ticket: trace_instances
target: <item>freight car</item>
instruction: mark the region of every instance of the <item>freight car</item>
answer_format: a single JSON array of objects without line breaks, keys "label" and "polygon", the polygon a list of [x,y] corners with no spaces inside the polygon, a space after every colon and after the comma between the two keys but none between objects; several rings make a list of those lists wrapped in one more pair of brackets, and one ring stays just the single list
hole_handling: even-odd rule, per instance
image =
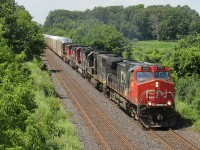
[{"label": "freight car", "polygon": [[[171,79],[171,72],[169,68],[162,66],[146,62],[142,62],[126,61],[120,57],[114,54],[109,54],[104,51],[99,51],[95,50],[90,47],[77,46],[76,44],[65,45],[66,48],[62,48],[61,57],[58,53],[49,43],[46,43],[49,48],[50,48],[57,54],[62,58],[70,58],[70,65],[74,68],[78,70],[84,77],[88,78],[95,87],[102,91],[112,100],[119,104],[123,108],[132,116],[147,128],[154,127],[174,127],[176,120],[176,116],[174,98],[174,84]],[[64,53],[65,49],[68,49],[68,53]],[[70,49],[72,51],[69,53]],[[51,37],[53,39],[55,38]]]},{"label": "freight car", "polygon": [[65,56],[66,50],[66,45],[70,43],[72,43],[72,39],[58,36],[46,35],[44,35],[45,39],[45,41],[46,45],[58,55],[63,58]]}]

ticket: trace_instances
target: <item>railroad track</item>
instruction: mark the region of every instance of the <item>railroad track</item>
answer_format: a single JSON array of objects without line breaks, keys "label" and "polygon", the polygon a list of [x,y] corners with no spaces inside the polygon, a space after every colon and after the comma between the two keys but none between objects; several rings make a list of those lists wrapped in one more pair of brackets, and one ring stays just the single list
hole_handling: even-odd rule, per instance
[{"label": "railroad track", "polygon": [[90,96],[87,95],[67,72],[65,72],[63,66],[56,61],[54,60],[59,58],[55,55],[51,50],[47,49],[45,53],[45,56],[52,69],[52,71],[56,72],[57,76],[63,87],[67,92],[76,105],[80,113],[85,119],[87,123],[91,128],[98,140],[102,147],[102,149],[118,149],[123,150],[134,149],[133,144],[129,143],[129,141],[116,129],[114,125],[107,117],[97,106]]},{"label": "railroad track", "polygon": [[167,148],[167,149],[176,150],[198,150],[200,149],[182,137],[174,131],[172,129],[166,130],[168,131],[154,130],[150,129],[149,133],[150,132],[152,134],[159,140],[163,143],[164,143]]}]

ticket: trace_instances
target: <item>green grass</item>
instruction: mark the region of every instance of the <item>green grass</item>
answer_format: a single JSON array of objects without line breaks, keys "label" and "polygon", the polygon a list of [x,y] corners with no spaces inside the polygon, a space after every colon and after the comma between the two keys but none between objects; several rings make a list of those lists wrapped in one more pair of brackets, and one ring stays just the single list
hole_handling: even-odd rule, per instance
[{"label": "green grass", "polygon": [[170,42],[158,41],[154,40],[150,40],[148,41],[135,41],[131,42],[133,43],[133,48],[147,49],[151,48],[152,49],[158,48],[159,49],[170,49],[174,47],[177,43],[178,42]]},{"label": "green grass", "polygon": [[[84,148],[83,147],[77,134],[75,126],[70,122],[71,114],[65,112],[64,108],[60,100],[56,95],[57,95],[54,89],[54,86],[48,72],[41,70],[38,66],[37,62],[33,63],[27,63],[27,65],[30,69],[31,73],[31,76],[33,80],[35,95],[35,101],[37,105],[37,109],[35,109],[34,113],[30,116],[29,120],[30,124],[28,129],[27,134],[28,139],[30,139],[34,136],[32,134],[34,133],[36,143],[30,141],[32,140],[26,140],[30,148],[35,149],[36,146],[42,149],[66,149],[70,150],[75,149],[79,150]],[[45,143],[44,140],[42,140],[45,139]]]}]

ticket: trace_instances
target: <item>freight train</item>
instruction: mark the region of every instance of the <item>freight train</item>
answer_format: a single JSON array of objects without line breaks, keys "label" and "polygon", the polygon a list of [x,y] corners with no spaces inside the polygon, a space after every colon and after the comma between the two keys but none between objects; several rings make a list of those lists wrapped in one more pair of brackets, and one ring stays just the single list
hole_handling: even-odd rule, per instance
[{"label": "freight train", "polygon": [[80,72],[82,76],[88,79],[96,88],[100,90],[105,94],[112,100],[119,104],[126,112],[136,120],[138,120],[143,126],[147,128],[162,127],[174,127],[176,120],[176,115],[174,99],[174,84],[172,80],[170,68],[167,67],[146,62],[139,62],[124,60],[120,57],[114,54],[107,53],[106,51],[102,51],[94,49],[88,46],[83,46],[76,44],[74,44],[70,38],[59,37],[57,36],[45,35],[45,41],[47,46],[52,50],[73,68]]}]

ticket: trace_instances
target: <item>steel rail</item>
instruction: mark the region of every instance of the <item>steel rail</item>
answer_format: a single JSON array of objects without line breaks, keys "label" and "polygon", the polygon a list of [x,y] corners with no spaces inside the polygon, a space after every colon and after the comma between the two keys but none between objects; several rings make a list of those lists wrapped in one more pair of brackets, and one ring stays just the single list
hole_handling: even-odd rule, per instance
[{"label": "steel rail", "polygon": [[[65,76],[68,76],[68,77],[73,83],[76,87],[80,91],[83,93],[85,98],[87,98],[87,99],[94,107],[98,112],[104,119],[107,123],[112,129],[121,140],[123,140],[123,141],[129,149],[134,149],[131,145],[125,137],[124,139],[124,136],[115,128],[114,127],[107,117],[103,113],[102,111],[98,109],[98,108],[91,99],[91,97],[86,94],[73,79],[65,72],[63,72]],[[81,107],[80,103],[77,100],[74,94],[72,92],[67,86],[62,78],[59,74],[58,72],[55,72],[59,75],[60,81],[61,79],[63,83],[68,90],[70,94],[73,99],[76,99],[76,100],[75,100],[78,106]],[[91,122],[90,124],[92,124],[91,126],[97,130],[98,130],[92,122],[89,118],[89,117],[85,111],[84,112],[83,108],[80,108],[83,113],[86,117],[86,118],[90,120],[89,122]],[[94,131],[98,134],[99,138],[99,139],[103,139],[103,137],[99,131]],[[108,144],[105,145],[107,145],[106,148],[109,149],[110,149]],[[48,53],[51,55],[53,54]]]},{"label": "steel rail", "polygon": [[69,78],[74,84],[75,86],[76,84],[76,88],[80,90],[78,91],[80,91],[85,95],[85,99],[86,97],[87,99],[94,107],[104,119],[109,125],[117,134],[126,144],[130,149],[134,149],[133,148],[126,138],[124,138],[124,137],[117,129],[113,127],[112,122],[111,124],[109,120],[102,111],[96,106],[92,100],[92,98],[84,92],[74,80],[70,77],[69,76],[69,75],[64,72],[65,75],[69,77]]},{"label": "steel rail", "polygon": [[[180,141],[180,140],[182,141],[180,144],[178,141],[177,145],[179,143],[181,146],[181,144],[186,146],[186,145],[190,147],[189,149],[195,150],[199,150],[199,148],[194,145],[178,134],[171,129],[170,129],[166,131],[166,135],[168,133],[175,138]],[[173,150],[177,148],[174,148],[173,145],[166,141],[168,140],[164,139],[163,138],[163,137],[159,135],[154,131],[151,129],[150,128],[150,133],[156,136],[159,140],[165,144],[168,148]]]},{"label": "steel rail", "polygon": [[199,150],[199,148],[194,145],[190,142],[188,141],[177,133],[175,132],[170,128],[169,131],[170,132],[183,141],[187,144],[192,148],[195,150]]},{"label": "steel rail", "polygon": [[150,128],[150,133],[154,135],[162,142],[170,149],[173,150],[175,150],[171,145],[162,138],[156,133],[151,129]]},{"label": "steel rail", "polygon": [[[80,104],[77,100],[73,93],[72,92],[66,84],[65,82],[57,71],[56,72],[56,73],[59,78],[59,79],[64,86],[66,90],[67,90],[70,95],[70,96],[74,101],[78,107],[78,108],[81,112],[84,117],[85,117],[88,122],[90,126],[93,130],[95,133],[95,134],[98,138],[100,143],[104,145],[107,150],[110,150],[111,149],[108,144],[103,137],[99,131],[93,123],[87,114],[83,109]],[[48,62],[52,68],[56,70],[56,69],[53,64],[49,61]],[[47,58],[53,60],[49,57],[47,57]]]}]

